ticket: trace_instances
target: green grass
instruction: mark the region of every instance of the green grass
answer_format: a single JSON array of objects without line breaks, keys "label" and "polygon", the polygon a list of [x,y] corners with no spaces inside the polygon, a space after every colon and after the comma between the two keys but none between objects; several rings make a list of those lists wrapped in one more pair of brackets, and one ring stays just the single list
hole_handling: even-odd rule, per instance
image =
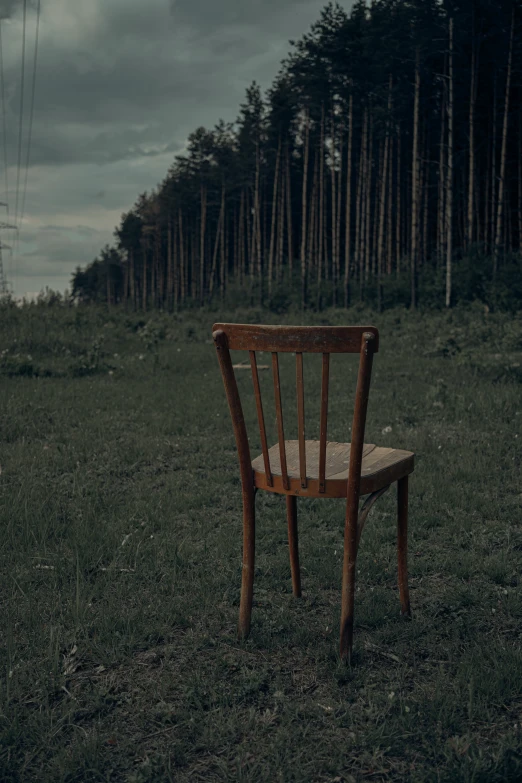
[{"label": "green grass", "polygon": [[[522,780],[522,613],[521,568],[522,318],[467,309],[448,313],[414,314],[396,310],[378,316],[359,311],[277,317],[253,311],[141,316],[95,310],[35,307],[0,311],[1,540],[0,771],[1,781],[246,781],[491,783]],[[256,580],[252,632],[246,644],[235,641],[241,565],[241,492],[232,429],[209,329],[216,319],[326,323],[373,323],[381,329],[381,350],[375,359],[366,441],[416,451],[416,470],[410,481],[410,585],[413,621],[401,620],[396,582],[395,488],[378,501],[365,528],[358,563],[354,666],[345,668],[337,658],[344,509],[343,501],[298,501],[303,599],[292,599],[283,498],[264,493],[258,495]],[[332,358],[330,440],[349,440],[355,375],[354,357]],[[305,357],[310,437],[319,430],[319,376],[312,357]],[[282,368],[287,438],[295,435],[293,357],[284,357]],[[259,450],[249,372],[239,374],[253,453]],[[275,432],[272,397],[265,396],[269,427]],[[270,372],[260,373],[269,396]]]}]

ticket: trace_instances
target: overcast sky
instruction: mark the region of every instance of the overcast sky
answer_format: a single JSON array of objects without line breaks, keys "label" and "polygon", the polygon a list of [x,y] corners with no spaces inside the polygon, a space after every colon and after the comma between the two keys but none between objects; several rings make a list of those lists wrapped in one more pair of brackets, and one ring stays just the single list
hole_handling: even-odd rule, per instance
[{"label": "overcast sky", "polygon": [[[154,187],[162,180],[176,153],[182,152],[189,133],[200,125],[211,127],[220,119],[235,120],[247,86],[255,79],[265,92],[290,48],[287,39],[300,37],[318,17],[326,0],[42,0],[34,119],[24,220],[21,227],[18,254],[12,257],[4,250],[4,270],[18,297],[48,287],[64,291],[76,266],[91,262],[105,244],[109,242],[122,214],[133,205],[139,193]],[[7,148],[10,218],[15,213],[22,50],[22,0],[0,0],[6,103]],[[25,113],[22,159],[25,163],[35,34],[36,0],[29,0],[27,18]],[[0,201],[5,201],[3,150],[0,146]],[[12,245],[12,232],[2,231],[2,241]],[[25,174],[22,170],[18,212]],[[342,0],[341,5],[351,7],[350,0]],[[6,220],[4,206],[0,218]]]}]

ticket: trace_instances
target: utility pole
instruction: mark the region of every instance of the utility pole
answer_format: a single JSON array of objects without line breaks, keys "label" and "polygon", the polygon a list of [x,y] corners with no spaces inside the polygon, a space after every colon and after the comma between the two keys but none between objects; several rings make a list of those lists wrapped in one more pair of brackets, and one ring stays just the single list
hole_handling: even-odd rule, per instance
[{"label": "utility pole", "polygon": [[6,296],[9,292],[8,286],[8,282],[4,274],[3,265],[2,250],[7,249],[12,250],[11,246],[4,244],[0,242],[0,298]]},{"label": "utility pole", "polygon": [[[3,244],[0,240],[0,298],[7,296],[9,292],[8,286],[8,282],[5,276],[3,265],[2,249],[6,249],[13,250],[10,246]],[[5,229],[12,229],[17,230],[17,227],[8,223],[0,222],[0,230]],[[7,206],[6,202],[0,202],[0,206]]]}]

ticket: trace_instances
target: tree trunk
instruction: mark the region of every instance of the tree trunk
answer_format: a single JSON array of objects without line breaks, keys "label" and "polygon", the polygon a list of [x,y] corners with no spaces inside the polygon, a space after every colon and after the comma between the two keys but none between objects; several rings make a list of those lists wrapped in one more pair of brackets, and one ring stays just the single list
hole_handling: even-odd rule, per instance
[{"label": "tree trunk", "polygon": [[310,204],[308,226],[307,255],[307,278],[310,277],[314,262],[314,247],[316,220],[316,212],[318,180],[318,157],[317,150],[314,159],[314,165],[312,183],[312,191],[310,200]]},{"label": "tree trunk", "polygon": [[227,234],[225,200],[225,189],[223,185],[222,190],[222,199],[221,210],[223,215],[221,227],[220,250],[220,296],[221,302],[223,302],[225,290],[226,278],[226,238]]},{"label": "tree trunk", "polygon": [[323,102],[322,108],[320,134],[319,155],[319,205],[318,228],[317,265],[317,300],[316,304],[318,309],[320,308],[321,296],[321,290],[323,263],[323,237],[324,205],[324,148],[325,126],[325,111]]},{"label": "tree trunk", "polygon": [[357,173],[356,206],[355,225],[355,264],[359,275],[360,293],[362,297],[363,277],[363,259],[362,246],[363,224],[363,192],[364,170],[366,156],[365,151],[367,114],[367,110],[365,107],[361,135],[359,163]]},{"label": "tree trunk", "polygon": [[162,242],[161,229],[158,224],[157,237],[157,251],[159,274],[160,303],[162,310],[165,308],[166,292],[166,274],[165,265],[163,261]]},{"label": "tree trunk", "polygon": [[179,263],[178,240],[178,227],[177,220],[174,213],[173,218],[172,246],[173,262],[173,289],[174,311],[177,312],[179,304]]},{"label": "tree trunk", "polygon": [[517,197],[518,236],[518,251],[522,252],[522,108],[519,111],[519,130],[518,134],[517,157],[518,178]]},{"label": "tree trunk", "polygon": [[369,112],[367,150],[367,158],[365,170],[365,236],[364,243],[365,265],[365,281],[369,280],[370,271],[372,256],[372,247],[371,238],[372,220],[371,201],[372,191],[373,137],[373,115],[372,108],[370,105]]},{"label": "tree trunk", "polygon": [[276,229],[278,186],[278,180],[280,163],[281,149],[281,137],[279,137],[275,166],[272,202],[271,229],[270,234],[270,240],[268,266],[268,294],[271,295],[272,286],[273,268],[274,254],[276,233]]},{"label": "tree trunk", "polygon": [[169,215],[167,225],[167,281],[166,286],[167,290],[166,295],[166,301],[167,311],[171,313],[172,297],[172,229],[170,216]]},{"label": "tree trunk", "polygon": [[445,177],[446,172],[445,161],[446,113],[447,113],[446,102],[446,82],[444,81],[443,93],[441,105],[441,121],[439,147],[438,182],[438,198],[437,221],[437,241],[436,245],[437,255],[436,261],[438,267],[442,263],[445,255]]},{"label": "tree trunk", "polygon": [[207,185],[201,184],[200,200],[201,206],[200,235],[200,258],[199,293],[200,305],[203,306],[205,299],[205,287],[204,283],[205,263],[205,239],[206,221],[207,199]]},{"label": "tree trunk", "polygon": [[401,187],[402,181],[401,158],[401,139],[400,126],[397,126],[397,144],[396,185],[396,230],[395,234],[396,248],[396,272],[397,278],[400,274],[402,252],[401,239],[402,224],[401,221],[401,195],[402,191]]},{"label": "tree trunk", "polygon": [[390,276],[392,272],[393,252],[393,139],[390,138],[389,170],[388,175],[388,199],[387,222],[387,251],[386,255],[387,259],[386,270],[388,276]]},{"label": "tree trunk", "polygon": [[508,253],[512,251],[512,212],[509,206],[511,203],[510,191],[510,187],[509,183],[506,183],[506,203],[508,207],[506,211],[505,230],[505,234],[504,245]]},{"label": "tree trunk", "polygon": [[122,301],[126,310],[127,308],[127,302],[130,297],[129,293],[130,287],[129,271],[128,258],[127,261],[124,265],[123,270],[124,277],[123,284],[122,296],[120,301]]},{"label": "tree trunk", "polygon": [[136,293],[135,267],[134,262],[134,252],[132,248],[129,252],[130,274],[130,296],[133,310],[137,310]]},{"label": "tree trunk", "polygon": [[260,219],[260,158],[259,141],[256,144],[256,160],[255,183],[254,204],[253,227],[253,239],[252,243],[253,253],[255,247],[255,275],[256,273],[261,287],[261,242]]},{"label": "tree trunk", "polygon": [[495,222],[496,208],[497,179],[496,170],[497,148],[497,72],[495,67],[493,82],[492,133],[491,172],[490,213],[490,231],[489,229],[490,240],[489,244],[490,250],[494,252],[494,245],[496,233],[496,220]]},{"label": "tree trunk", "polygon": [[420,81],[420,47],[417,45],[415,57],[415,80],[414,103],[413,132],[412,173],[412,184],[411,199],[412,203],[411,212],[412,216],[411,221],[411,243],[410,252],[411,274],[411,308],[415,310],[417,302],[416,280],[417,270],[417,251],[418,229],[418,199],[419,195],[418,180],[418,157],[419,135]]},{"label": "tree trunk", "polygon": [[277,227],[277,238],[276,261],[276,279],[279,285],[282,277],[283,253],[284,236],[285,198],[285,179],[282,164],[281,165],[281,186],[279,190],[278,218]]},{"label": "tree trunk", "polygon": [[512,62],[512,56],[514,32],[514,9],[513,7],[510,33],[505,95],[501,153],[500,172],[498,187],[496,230],[495,239],[493,276],[496,276],[499,255],[502,242],[503,218],[504,195],[505,183],[505,175],[507,151],[507,143],[508,121],[511,78]]},{"label": "tree trunk", "polygon": [[304,119],[304,138],[303,161],[302,201],[301,249],[300,251],[301,271],[301,304],[303,310],[305,308],[306,300],[306,240],[307,218],[307,187],[308,171],[309,149],[309,113],[306,109]]},{"label": "tree trunk", "polygon": [[331,163],[330,167],[331,181],[331,246],[333,294],[333,302],[335,307],[335,293],[337,282],[337,267],[336,226],[336,209],[337,205],[336,194],[336,179],[335,166],[336,144],[336,132],[334,116],[334,109],[332,106],[331,129]]},{"label": "tree trunk", "polygon": [[235,204],[233,204],[232,209],[232,273],[234,282],[237,282],[239,275],[239,258],[238,235],[238,213]]},{"label": "tree trunk", "polygon": [[195,303],[198,297],[198,260],[197,219],[194,219],[190,234],[191,244],[191,297],[193,302]]},{"label": "tree trunk", "polygon": [[287,220],[287,241],[288,263],[290,281],[292,280],[293,266],[293,235],[292,212],[291,187],[290,164],[289,148],[287,142],[286,149],[286,198]]},{"label": "tree trunk", "polygon": [[449,22],[448,80],[448,104],[447,108],[448,126],[448,140],[447,171],[446,194],[446,284],[445,303],[446,307],[450,307],[451,303],[452,281],[453,219],[453,17],[450,17]]},{"label": "tree trunk", "polygon": [[353,92],[350,93],[348,112],[348,122],[347,167],[346,194],[345,219],[345,264],[344,287],[344,307],[348,308],[350,301],[350,264],[351,256],[350,252],[351,248],[351,204],[352,182],[352,158],[353,136]]},{"label": "tree trunk", "polygon": [[376,164],[375,189],[371,207],[371,236],[373,240],[373,251],[371,257],[370,275],[375,278],[376,286],[378,286],[378,255],[380,218],[381,190],[383,173],[384,145],[384,139],[378,139],[378,148]]},{"label": "tree trunk", "polygon": [[148,295],[147,286],[147,255],[145,243],[145,240],[142,240],[142,256],[143,262],[142,266],[143,272],[143,278],[142,301],[142,307],[144,312],[148,311],[147,310],[147,293]]},{"label": "tree trunk", "polygon": [[183,229],[182,212],[180,207],[178,213],[179,237],[179,260],[180,282],[180,304],[183,306],[185,302],[186,294],[186,282],[185,259],[184,236]]},{"label": "tree trunk", "polygon": [[392,103],[392,87],[393,85],[391,73],[389,79],[389,84],[387,108],[386,126],[382,166],[380,197],[379,229],[377,252],[377,264],[378,308],[379,312],[382,312],[382,285],[383,263],[385,214],[387,185],[389,144],[390,142],[390,127]]},{"label": "tree trunk", "polygon": [[111,294],[110,271],[110,264],[106,262],[106,294],[107,306],[109,311],[111,306]]},{"label": "tree trunk", "polygon": [[[249,196],[249,190],[245,186],[245,229],[246,237],[247,255],[248,273],[250,280],[250,285],[252,288],[254,276],[254,255],[255,243],[253,230],[251,229],[252,217],[254,213],[254,209],[251,205],[251,200]],[[247,265],[245,265],[245,274],[247,271]]]},{"label": "tree trunk", "polygon": [[[156,256],[154,247],[151,241],[150,246],[151,253],[150,264],[150,291],[149,296],[151,304],[152,310],[157,306],[156,291],[155,275],[156,271]],[[150,239],[150,233],[149,235],[149,241]]]},{"label": "tree trunk", "polygon": [[214,282],[216,270],[218,253],[224,217],[224,182],[222,188],[221,206],[218,221],[216,232],[216,236],[213,253],[212,264],[209,281],[209,301],[211,300],[214,287]]},{"label": "tree trunk", "polygon": [[244,191],[242,188],[240,199],[239,219],[238,242],[238,248],[239,256],[238,260],[239,270],[239,283],[240,289],[243,285],[243,283],[245,268],[244,260],[245,242],[244,228],[245,216],[245,196]]},{"label": "tree trunk", "polygon": [[336,268],[336,286],[334,289],[334,306],[337,306],[337,287],[341,278],[340,263],[341,231],[341,219],[342,197],[342,178],[343,156],[343,145],[344,129],[341,125],[340,133],[338,135],[339,142],[338,149],[339,167],[337,173],[337,197],[336,220],[336,254],[335,258]]},{"label": "tree trunk", "polygon": [[423,165],[422,194],[423,205],[422,210],[423,217],[422,226],[422,254],[420,258],[420,267],[424,264],[428,256],[428,218],[429,196],[430,191],[429,182],[429,157],[430,143],[429,126],[426,122],[425,131],[425,139],[424,148],[425,152]]},{"label": "tree trunk", "polygon": [[469,116],[469,156],[468,197],[467,220],[467,231],[466,242],[468,249],[474,241],[474,190],[475,184],[474,180],[475,170],[474,124],[475,111],[476,91],[477,53],[475,34],[475,10],[472,5],[472,29],[471,33],[472,41],[470,89]]}]

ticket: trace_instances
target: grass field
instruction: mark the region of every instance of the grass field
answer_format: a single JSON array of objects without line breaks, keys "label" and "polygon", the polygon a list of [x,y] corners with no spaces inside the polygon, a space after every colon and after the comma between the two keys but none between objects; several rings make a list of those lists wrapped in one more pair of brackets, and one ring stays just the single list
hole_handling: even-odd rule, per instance
[{"label": "grass field", "polygon": [[[522,780],[522,481],[522,318],[485,312],[479,308],[424,315],[395,310],[379,316],[359,311],[269,318],[290,323],[373,323],[381,329],[381,351],[375,358],[366,441],[416,451],[416,470],[410,481],[410,585],[413,621],[401,620],[396,577],[395,488],[377,502],[365,529],[358,561],[354,665],[347,669],[337,658],[344,513],[343,501],[298,501],[303,599],[292,599],[284,499],[260,492],[257,499],[257,558],[252,632],[246,644],[235,641],[241,566],[241,494],[233,435],[210,331],[214,319],[268,321],[268,315],[254,311],[141,316],[108,311],[35,307],[0,311],[0,424],[1,712],[0,781],[127,781],[281,781],[285,782],[423,781],[491,783]],[[355,373],[352,357],[332,358],[329,440],[349,440]],[[310,438],[319,430],[319,377],[312,356],[305,364]],[[294,368],[288,356],[282,365],[287,437],[295,436]],[[250,375],[239,372],[253,455],[259,453]],[[261,376],[269,395],[270,372]]]}]

